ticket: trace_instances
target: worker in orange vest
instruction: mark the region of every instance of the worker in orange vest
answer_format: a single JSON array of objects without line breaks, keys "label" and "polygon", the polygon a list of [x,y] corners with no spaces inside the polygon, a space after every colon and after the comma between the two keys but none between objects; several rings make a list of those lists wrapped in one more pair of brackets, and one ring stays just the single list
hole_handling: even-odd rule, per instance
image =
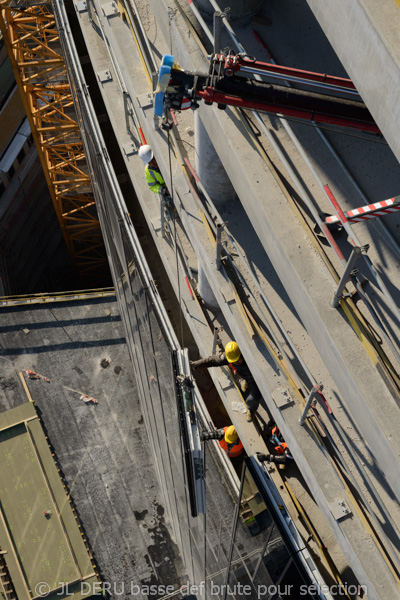
[{"label": "worker in orange vest", "polygon": [[287,444],[284,440],[276,424],[272,427],[271,436],[270,442],[277,444],[275,447],[275,451],[279,454],[284,454],[289,451],[288,445]]},{"label": "worker in orange vest", "polygon": [[202,441],[214,439],[219,440],[219,445],[228,455],[232,459],[239,457],[244,453],[244,448],[242,443],[234,426],[232,425],[213,431],[203,432],[200,437]]},{"label": "worker in orange vest", "polygon": [[260,462],[273,462],[278,464],[287,465],[292,463],[294,459],[290,452],[287,444],[284,440],[280,431],[277,425],[270,421],[272,427],[271,434],[270,443],[275,444],[274,449],[277,455],[266,454],[257,452],[257,457]]}]

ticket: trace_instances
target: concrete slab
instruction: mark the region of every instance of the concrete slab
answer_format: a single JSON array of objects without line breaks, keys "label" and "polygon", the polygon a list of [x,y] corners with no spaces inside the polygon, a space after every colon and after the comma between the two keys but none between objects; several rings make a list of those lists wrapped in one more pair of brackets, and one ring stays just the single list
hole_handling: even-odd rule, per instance
[{"label": "concrete slab", "polygon": [[357,0],[351,3],[340,0],[328,6],[325,2],[318,0],[307,0],[317,19],[349,75],[355,84],[395,155],[400,161],[400,145],[399,141],[400,125],[400,111],[397,94],[400,83],[400,45],[398,33],[400,25],[400,8],[394,0],[382,0],[378,3],[373,0]]},{"label": "concrete slab", "polygon": [[[90,546],[102,579],[118,592],[124,585],[128,593],[134,583],[143,586],[159,582],[177,587],[186,580],[176,546],[171,537],[168,518],[165,513],[155,468],[142,417],[116,300],[104,298],[1,309],[1,323],[0,331],[2,378],[0,382],[0,420],[5,423],[11,413],[3,411],[14,406],[18,412],[27,398],[18,373],[29,368],[48,377],[51,381],[25,379],[57,458],[66,486],[83,527],[82,531]],[[99,405],[88,405],[79,398],[84,392],[99,401]],[[71,506],[60,481],[61,491],[66,501],[63,511]],[[30,333],[27,337],[21,330],[28,325]],[[55,551],[54,556],[59,560],[62,555]],[[40,508],[40,517],[47,523]],[[147,597],[139,591],[138,598]]]},{"label": "concrete slab", "polygon": [[73,598],[83,598],[79,585],[85,581],[90,586],[99,580],[80,532],[67,495],[57,470],[33,403],[29,402],[0,415],[0,454],[2,458],[0,469],[0,491],[1,503],[0,526],[0,544],[9,573],[18,598],[28,599],[45,595],[51,598],[65,597],[67,587],[71,585],[70,593]]}]

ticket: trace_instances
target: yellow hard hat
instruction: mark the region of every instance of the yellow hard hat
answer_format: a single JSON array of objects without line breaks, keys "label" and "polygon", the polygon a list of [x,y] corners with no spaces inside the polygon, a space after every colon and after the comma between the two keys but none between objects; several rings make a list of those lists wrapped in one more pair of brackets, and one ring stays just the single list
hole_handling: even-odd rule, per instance
[{"label": "yellow hard hat", "polygon": [[233,444],[238,439],[238,435],[236,430],[234,426],[232,425],[226,429],[225,434],[225,441],[229,444]]},{"label": "yellow hard hat", "polygon": [[225,354],[227,359],[229,363],[233,363],[237,361],[240,357],[241,356],[241,352],[237,343],[233,341],[230,341],[225,347]]}]

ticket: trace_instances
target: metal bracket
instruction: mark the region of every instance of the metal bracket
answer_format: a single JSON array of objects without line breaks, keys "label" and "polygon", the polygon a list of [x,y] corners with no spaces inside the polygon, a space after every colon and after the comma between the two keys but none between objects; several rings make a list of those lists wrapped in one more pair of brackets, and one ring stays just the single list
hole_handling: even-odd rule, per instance
[{"label": "metal bracket", "polygon": [[140,108],[143,110],[148,109],[153,107],[153,100],[152,95],[148,93],[144,93],[144,94],[137,95],[136,98]]},{"label": "metal bracket", "polygon": [[352,251],[344,272],[340,280],[336,291],[333,299],[331,303],[332,307],[338,308],[340,304],[340,300],[342,299],[343,292],[346,285],[351,276],[354,276],[354,267],[357,261],[363,252],[368,250],[368,246],[361,247],[355,246]]},{"label": "metal bracket", "polygon": [[112,76],[109,70],[105,70],[97,72],[97,77],[100,83],[103,83],[108,81],[112,81]]},{"label": "metal bracket", "polygon": [[219,335],[218,334],[224,330],[224,327],[222,326],[218,328],[216,326],[214,329],[214,333],[213,340],[212,353],[210,354],[214,355],[215,354],[217,342],[220,341]]},{"label": "metal bracket", "polygon": [[221,264],[222,242],[222,231],[225,225],[225,223],[219,223],[217,224],[216,233],[216,266],[217,270],[221,270]]},{"label": "metal bracket", "polygon": [[78,13],[82,13],[87,11],[88,9],[87,5],[86,0],[79,0],[75,2],[75,8]]},{"label": "metal bracket", "polygon": [[288,391],[290,390],[278,388],[273,390],[271,395],[277,408],[281,410],[288,406],[293,405],[293,399]]},{"label": "metal bracket", "polygon": [[129,156],[136,153],[137,152],[137,148],[134,142],[129,142],[123,146],[123,149],[126,156]]},{"label": "metal bracket", "polygon": [[120,14],[118,8],[114,2],[110,2],[101,6],[102,11],[105,17],[110,18],[111,18]]},{"label": "metal bracket", "polygon": [[214,54],[219,54],[221,51],[221,41],[222,19],[224,15],[225,17],[225,13],[219,11],[215,11],[213,15],[213,26],[214,42],[214,46],[213,48]]},{"label": "metal bracket", "polygon": [[334,518],[338,521],[352,514],[351,510],[349,508],[344,499],[339,499],[329,503],[329,508]]},{"label": "metal bracket", "polygon": [[308,412],[315,399],[316,394],[323,391],[323,384],[319,384],[321,385],[317,385],[313,386],[308,398],[302,414],[299,420],[299,425],[304,425],[307,415]]}]

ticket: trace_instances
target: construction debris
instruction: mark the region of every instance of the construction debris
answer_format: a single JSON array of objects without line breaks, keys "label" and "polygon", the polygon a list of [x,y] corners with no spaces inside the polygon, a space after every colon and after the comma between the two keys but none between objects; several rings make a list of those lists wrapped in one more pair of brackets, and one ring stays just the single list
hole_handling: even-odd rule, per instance
[{"label": "construction debris", "polygon": [[26,372],[29,379],[42,379],[47,382],[50,383],[50,379],[44,376],[39,374],[32,370],[27,369]]},{"label": "construction debris", "polygon": [[80,398],[80,400],[84,401],[87,404],[94,404],[96,405],[100,403],[95,399],[86,395],[81,395]]}]

